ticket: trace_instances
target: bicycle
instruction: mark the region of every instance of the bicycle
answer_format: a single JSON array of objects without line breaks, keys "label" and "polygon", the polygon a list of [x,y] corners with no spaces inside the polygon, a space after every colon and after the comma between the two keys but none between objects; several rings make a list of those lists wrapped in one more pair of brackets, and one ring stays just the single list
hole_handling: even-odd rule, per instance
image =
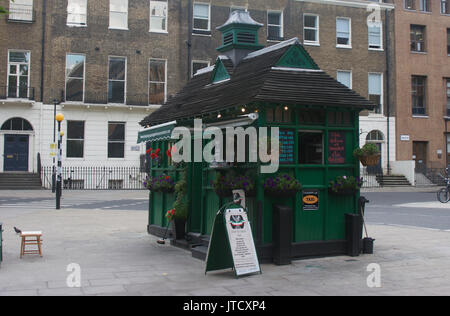
[{"label": "bicycle", "polygon": [[437,194],[437,196],[438,200],[442,203],[448,203],[450,200],[450,183],[449,168],[446,168],[446,176],[445,178],[446,188],[441,189]]}]

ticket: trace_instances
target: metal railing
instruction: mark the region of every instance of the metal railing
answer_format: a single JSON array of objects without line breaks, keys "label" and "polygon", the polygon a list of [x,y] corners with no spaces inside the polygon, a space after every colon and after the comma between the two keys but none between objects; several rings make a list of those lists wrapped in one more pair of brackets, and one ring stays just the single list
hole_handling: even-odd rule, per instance
[{"label": "metal railing", "polygon": [[[140,167],[62,167],[63,190],[141,190],[145,189],[144,182],[147,177],[146,173],[142,171]],[[52,189],[52,178],[53,166],[43,166],[41,169],[41,176],[42,186],[47,189]]]},{"label": "metal railing", "polygon": [[382,186],[378,180],[379,180],[380,176],[384,176],[382,175],[388,172],[387,171],[380,168],[372,168],[368,167],[370,168],[362,168],[360,171],[360,175],[363,180],[363,184],[362,188],[375,188],[380,187]]},{"label": "metal railing", "polygon": [[107,93],[102,93],[92,92],[86,91],[84,97],[84,101],[72,101],[66,98],[66,95],[64,91],[61,91],[61,98],[65,102],[80,102],[86,104],[98,104],[102,105],[115,104],[121,104],[131,106],[149,106],[149,96],[146,94],[127,94],[125,101],[121,98],[116,98],[116,100],[109,98]]},{"label": "metal railing", "polygon": [[35,10],[32,9],[32,6],[15,4],[14,6],[9,8],[8,13],[8,22],[15,22],[30,23],[35,22]]},{"label": "metal railing", "polygon": [[420,170],[416,170],[416,185],[421,186],[433,185],[444,186],[445,184],[445,168],[423,168]]},{"label": "metal railing", "polygon": [[31,87],[25,87],[27,86],[22,87],[12,86],[0,86],[0,99],[4,100],[9,99],[19,99],[30,100],[34,101],[35,99],[35,88]]}]

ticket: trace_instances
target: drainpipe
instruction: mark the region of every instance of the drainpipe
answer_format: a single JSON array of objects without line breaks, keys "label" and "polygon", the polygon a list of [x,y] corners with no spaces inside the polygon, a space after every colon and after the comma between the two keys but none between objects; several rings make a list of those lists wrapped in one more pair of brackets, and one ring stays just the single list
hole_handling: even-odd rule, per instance
[{"label": "drainpipe", "polygon": [[191,54],[192,40],[192,29],[193,31],[192,19],[193,11],[192,0],[188,0],[188,11],[187,9],[188,15],[188,35],[186,44],[187,46],[187,63],[188,61],[187,70],[187,78],[186,82],[190,80],[191,76],[192,58]]},{"label": "drainpipe", "polygon": [[42,30],[41,51],[41,84],[40,82],[41,97],[40,97],[42,104],[44,101],[44,74],[45,54],[45,47],[46,27],[46,16],[47,0],[43,0],[42,13]]},{"label": "drainpipe", "polygon": [[387,102],[386,106],[387,126],[387,172],[389,176],[391,174],[390,161],[390,73],[389,68],[391,59],[390,56],[390,44],[389,33],[390,35],[389,28],[390,25],[389,20],[389,11],[387,8],[385,11],[385,29],[386,51],[386,98]]}]

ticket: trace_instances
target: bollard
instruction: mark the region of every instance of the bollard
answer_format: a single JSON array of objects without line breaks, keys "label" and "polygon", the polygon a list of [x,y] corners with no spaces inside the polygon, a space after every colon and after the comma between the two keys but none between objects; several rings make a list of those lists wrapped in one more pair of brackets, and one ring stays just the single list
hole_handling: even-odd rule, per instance
[{"label": "bollard", "polygon": [[350,256],[355,257],[360,255],[361,250],[362,228],[362,219],[360,215],[356,214],[345,214],[346,226],[347,253]]},{"label": "bollard", "polygon": [[292,234],[293,212],[292,208],[290,207],[278,205],[273,205],[273,240],[274,244],[273,251],[273,260],[276,265],[287,265],[291,264],[292,244]]}]

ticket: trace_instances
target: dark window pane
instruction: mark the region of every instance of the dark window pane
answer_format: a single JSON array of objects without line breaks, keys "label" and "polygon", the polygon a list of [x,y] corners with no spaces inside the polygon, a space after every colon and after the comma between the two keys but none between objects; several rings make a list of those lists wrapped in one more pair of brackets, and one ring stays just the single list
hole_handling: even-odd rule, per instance
[{"label": "dark window pane", "polygon": [[23,130],[28,131],[32,131],[33,129],[31,125],[28,121],[24,120],[23,123]]},{"label": "dark window pane", "polygon": [[124,143],[108,143],[108,158],[124,158]]},{"label": "dark window pane", "polygon": [[325,123],[325,112],[321,110],[301,110],[299,113],[299,123],[303,125],[324,125]]},{"label": "dark window pane", "polygon": [[119,103],[123,104],[125,101],[125,82],[121,81],[109,81],[108,94],[108,103]]},{"label": "dark window pane", "polygon": [[70,158],[83,158],[84,156],[84,140],[67,140],[67,157]]},{"label": "dark window pane", "polygon": [[8,85],[9,83],[8,90],[8,97],[13,98],[14,98],[18,97],[17,92],[17,77],[15,76],[9,76],[9,80]]},{"label": "dark window pane", "polygon": [[315,28],[316,26],[316,21],[317,17],[313,16],[305,16],[304,21],[304,26],[306,27],[310,27]]},{"label": "dark window pane", "polygon": [[204,30],[208,30],[209,28],[209,20],[199,19],[194,19],[194,29]]},{"label": "dark window pane", "polygon": [[165,101],[165,84],[163,83],[150,83],[149,88],[149,104],[163,104]]},{"label": "dark window pane", "polygon": [[10,120],[7,121],[2,125],[1,130],[11,130],[12,128],[11,123],[12,125],[12,121]]},{"label": "dark window pane", "polygon": [[29,61],[29,53],[25,52],[10,52],[9,55],[9,61],[11,62],[24,63],[28,63]]},{"label": "dark window pane", "polygon": [[280,39],[281,37],[281,28],[278,26],[269,26],[268,29],[268,35],[269,39]]},{"label": "dark window pane", "polygon": [[299,164],[310,164],[319,165],[323,164],[323,139],[322,133],[300,132],[299,135],[299,150],[298,154],[299,158]]},{"label": "dark window pane", "polygon": [[83,100],[83,79],[68,79],[66,86],[66,101],[78,101],[82,102]]},{"label": "dark window pane", "polygon": [[268,24],[277,25],[281,25],[281,14],[279,13],[268,13]]},{"label": "dark window pane", "polygon": [[110,58],[109,67],[109,79],[114,80],[125,80],[125,59],[123,58]]},{"label": "dark window pane", "polygon": [[166,75],[165,74],[165,65],[166,65],[165,61],[159,60],[151,60],[150,63],[150,76],[149,74],[150,81],[165,82]]},{"label": "dark window pane", "polygon": [[15,130],[23,130],[23,119],[17,118],[13,118],[12,121],[12,129]]},{"label": "dark window pane", "polygon": [[108,136],[108,140],[111,141],[123,141],[125,138],[125,124],[123,123],[109,123]]},{"label": "dark window pane", "polygon": [[314,30],[306,29],[305,32],[305,41],[311,41],[316,42],[317,40],[317,35],[316,37],[317,33],[316,30]]},{"label": "dark window pane", "polygon": [[84,121],[68,121],[67,124],[67,138],[70,139],[84,139]]}]

